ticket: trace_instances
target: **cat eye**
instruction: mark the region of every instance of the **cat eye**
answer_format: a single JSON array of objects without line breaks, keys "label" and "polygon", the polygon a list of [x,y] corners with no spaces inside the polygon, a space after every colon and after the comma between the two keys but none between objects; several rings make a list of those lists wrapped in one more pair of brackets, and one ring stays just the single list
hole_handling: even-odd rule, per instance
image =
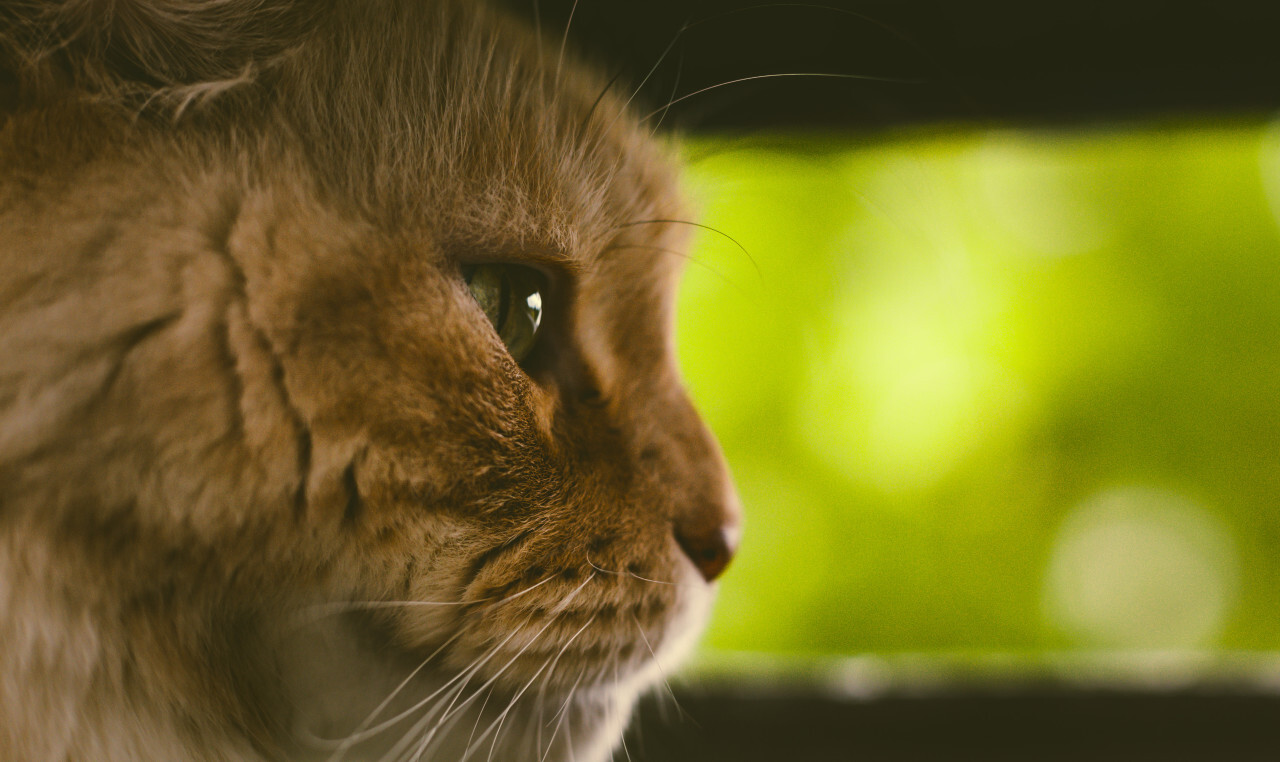
[{"label": "cat eye", "polygon": [[534,347],[543,311],[542,291],[544,287],[544,279],[541,274],[531,268],[507,264],[481,264],[463,268],[463,275],[471,294],[499,335],[511,356],[517,362],[523,361]]}]

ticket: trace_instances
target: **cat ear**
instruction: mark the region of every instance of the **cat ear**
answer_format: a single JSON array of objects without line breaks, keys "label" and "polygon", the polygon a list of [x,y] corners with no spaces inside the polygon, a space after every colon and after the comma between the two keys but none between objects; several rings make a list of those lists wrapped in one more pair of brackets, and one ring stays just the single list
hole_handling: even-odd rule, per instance
[{"label": "cat ear", "polygon": [[0,94],[11,103],[39,100],[72,91],[131,105],[169,101],[182,107],[252,81],[259,73],[302,42],[318,4],[299,0],[5,0],[0,6]]}]

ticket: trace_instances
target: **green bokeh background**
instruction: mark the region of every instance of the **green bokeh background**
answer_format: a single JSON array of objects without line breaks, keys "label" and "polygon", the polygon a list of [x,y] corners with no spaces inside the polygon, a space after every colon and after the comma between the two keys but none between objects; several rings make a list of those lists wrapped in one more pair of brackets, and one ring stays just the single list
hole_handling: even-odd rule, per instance
[{"label": "green bokeh background", "polygon": [[704,653],[749,652],[802,655],[1194,649],[1276,650],[1280,642],[1280,131],[1264,122],[1101,129],[940,132],[885,139],[801,137],[697,140],[686,144],[686,185],[703,222],[725,233],[698,232],[680,297],[679,354],[693,397],[723,443],[747,511],[745,543],[724,581]]}]

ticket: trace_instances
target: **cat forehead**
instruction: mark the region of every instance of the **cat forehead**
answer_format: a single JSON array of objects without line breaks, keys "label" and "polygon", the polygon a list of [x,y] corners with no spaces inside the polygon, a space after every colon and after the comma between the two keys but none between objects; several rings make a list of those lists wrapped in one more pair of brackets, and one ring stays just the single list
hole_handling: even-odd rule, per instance
[{"label": "cat forehead", "polygon": [[[673,191],[671,171],[648,133],[627,108],[633,93],[583,64],[557,40],[541,38],[525,24],[475,0],[363,0],[359,2],[313,3],[300,0],[235,0],[191,4],[179,12],[164,0],[119,0],[113,3],[18,4],[12,13],[0,13],[0,48],[0,78],[17,77],[19,98],[37,105],[78,99],[152,122],[166,145],[192,139],[206,149],[211,134],[216,150],[262,136],[259,158],[269,172],[279,171],[281,157],[292,154],[310,166],[332,196],[347,197],[366,208],[428,216],[448,210],[461,225],[500,223],[529,230],[529,220],[542,220],[547,238],[563,239],[566,221],[602,226],[647,216]],[[28,62],[9,72],[10,57]]]},{"label": "cat forehead", "polygon": [[111,4],[61,4],[37,13],[36,4],[0,21],[0,38],[17,46],[31,65],[15,72],[33,105],[78,100],[126,118],[115,121],[154,126],[153,132],[121,129],[119,140],[98,140],[95,145],[137,142],[139,134],[157,134],[160,151],[184,166],[203,165],[207,156],[223,156],[237,171],[244,165],[268,186],[305,184],[327,202],[387,230],[420,227],[444,245],[474,257],[534,252],[585,267],[601,256],[627,256],[609,247],[620,240],[664,247],[671,231],[651,221],[683,217],[673,164],[628,107],[633,93],[580,63],[556,40],[540,39],[531,29],[475,0],[372,0],[325,4],[286,0],[240,0],[194,5],[178,14],[160,0],[119,0],[126,12],[110,13]]},{"label": "cat forehead", "polygon": [[[378,38],[370,40],[370,19],[346,6],[328,19],[326,28],[286,62],[281,78],[284,92],[278,112],[288,140],[296,140],[311,157],[323,182],[377,215],[428,223],[441,239],[491,249],[517,248],[584,262],[630,224],[681,216],[675,171],[662,150],[627,109],[627,95],[569,56],[556,55],[526,27],[472,2],[381,3],[384,19],[372,27]],[[634,230],[635,234],[652,238],[658,230]]]}]

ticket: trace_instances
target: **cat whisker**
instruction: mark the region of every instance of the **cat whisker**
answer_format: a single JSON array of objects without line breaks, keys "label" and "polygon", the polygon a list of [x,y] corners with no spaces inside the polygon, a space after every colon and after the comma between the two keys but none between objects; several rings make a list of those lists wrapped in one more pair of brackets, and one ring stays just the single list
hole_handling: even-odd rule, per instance
[{"label": "cat whisker", "polygon": [[386,609],[393,608],[471,606],[481,603],[490,603],[500,605],[515,599],[555,579],[555,575],[550,575],[518,592],[502,598],[487,597],[463,601],[428,601],[418,600],[396,601],[347,601],[315,604],[304,607],[301,611],[314,616],[298,623],[298,627],[313,623],[327,616],[336,615],[352,611]]},{"label": "cat whisker", "polygon": [[[917,44],[892,27],[869,16],[845,9],[821,4],[799,3],[763,3],[744,7],[733,8],[706,16],[696,20],[689,18],[675,32],[670,41],[623,105],[620,114],[630,105],[664,61],[678,41],[691,30],[710,22],[743,12],[782,7],[815,9],[838,13],[872,24],[886,31],[924,56],[925,51]],[[675,96],[680,76],[678,71],[670,98],[666,104],[642,118],[646,120],[661,111],[662,115],[650,134],[654,135],[669,111],[671,106],[702,91],[695,92],[679,98]],[[728,85],[744,79],[723,83]]]},{"label": "cat whisker", "polygon": [[[508,704],[498,716],[486,729],[476,741],[481,743],[493,732],[493,739],[486,762],[492,762],[493,755],[503,726],[508,715],[520,698],[533,683],[545,667],[545,663],[513,697]],[[474,747],[469,743],[463,756],[458,762],[466,762],[478,746]]]},{"label": "cat whisker", "polygon": [[591,582],[595,576],[594,572],[580,583],[573,591],[568,594],[554,607],[549,611],[552,616],[557,615],[565,609],[585,586]]},{"label": "cat whisker", "polygon": [[[587,126],[599,105],[612,87],[621,77],[625,70],[619,69],[608,81],[599,93],[584,117],[579,124],[578,135],[585,135]],[[612,127],[612,121],[603,132],[608,132],[608,127]]]},{"label": "cat whisker", "polygon": [[[539,587],[555,579],[555,575],[549,575],[540,581],[521,591],[501,599],[496,600],[493,604],[495,606],[507,603],[526,594]],[[481,599],[475,602],[484,602],[494,599]]]},{"label": "cat whisker", "polygon": [[[516,695],[500,715],[497,722],[497,729],[494,734],[490,747],[486,762],[492,762],[494,752],[507,716],[510,711],[523,693],[523,688],[521,692]],[[468,757],[465,754],[460,762],[466,762]]]},{"label": "cat whisker", "polygon": [[[449,707],[465,689],[472,677],[518,633],[518,628],[512,631],[504,640],[496,644],[439,688],[394,719],[398,721],[426,705],[457,683],[457,687],[452,689],[448,695],[453,697]],[[383,758],[384,762],[396,759],[403,759],[414,745],[416,736],[432,719],[436,711],[443,703],[442,698],[434,708],[424,713]],[[416,750],[413,756],[419,756],[425,744]],[[533,619],[531,614],[524,624]]]},{"label": "cat whisker", "polygon": [[[465,678],[469,680],[471,675],[477,672],[508,642],[520,631],[517,627],[505,639],[490,649],[466,669],[462,670],[456,675],[426,697],[422,699],[409,708],[373,727],[352,735],[348,740],[353,739],[351,743],[358,743],[382,732],[425,706],[455,683]],[[531,614],[525,623],[533,619]]]},{"label": "cat whisker", "polygon": [[576,762],[576,755],[572,741],[572,732],[571,730],[572,722],[568,713],[566,713],[563,718],[565,725],[565,729],[566,737],[570,739],[567,747],[569,754],[570,762]]},{"label": "cat whisker", "polygon": [[[554,667],[554,663],[559,657],[559,653],[555,659],[546,661],[514,696],[495,721],[497,728],[494,734],[494,738],[491,744],[487,762],[492,762],[494,751],[505,720],[518,701],[548,666]],[[560,650],[561,655],[572,641],[572,639]],[[464,755],[460,762],[465,762],[470,753]],[[586,626],[585,624],[574,636],[576,638]],[[487,729],[481,737],[480,741],[489,733]],[[551,671],[547,671],[548,677]]]},{"label": "cat whisker", "polygon": [[623,576],[623,572],[608,570],[603,568],[595,564],[590,558],[589,554],[586,555],[586,560],[589,566],[597,572],[614,576]]},{"label": "cat whisker", "polygon": [[585,674],[585,664],[575,681],[568,692],[564,701],[555,715],[551,719],[556,723],[546,749],[541,756],[539,762],[544,762],[548,756],[561,727],[565,723],[567,716],[567,710]]},{"label": "cat whisker", "polygon": [[546,688],[557,665],[560,659],[582,632],[588,628],[596,619],[596,615],[593,614],[565,643],[556,655],[552,660],[539,692],[538,700],[539,706],[543,702]]},{"label": "cat whisker", "polygon": [[[522,656],[537,642],[539,637],[556,622],[555,616],[563,611],[586,585],[593,580],[595,575],[591,574],[555,607],[551,611],[552,616],[545,625],[496,672],[468,698],[455,707],[451,704],[437,722],[437,726],[427,735],[424,746],[429,743],[436,733],[451,716],[455,716],[464,709],[484,690],[492,685]],[[516,628],[494,650],[502,646],[521,630],[523,626]],[[523,622],[527,624],[532,619],[533,614]]]},{"label": "cat whisker", "polygon": [[[545,727],[544,713],[545,703],[541,690],[537,702],[537,716],[535,724],[536,731],[534,735],[534,744],[535,754],[542,748],[542,734]],[[551,675],[550,671],[544,681],[543,687],[544,689]]]},{"label": "cat whisker", "polygon": [[651,219],[635,221],[619,224],[617,229],[649,224],[682,224],[716,233],[731,242],[745,255],[752,265],[762,286],[763,284],[763,276],[758,264],[746,247],[733,237],[722,231],[712,226],[687,220],[669,219]]},{"label": "cat whisker", "polygon": [[[401,736],[394,746],[386,752],[379,758],[379,762],[403,762],[411,753],[417,756],[418,750],[414,749],[414,740],[417,736],[418,730],[425,725],[438,709],[443,699],[434,706],[429,709],[407,730]],[[453,695],[465,689],[466,681],[451,690],[448,695]]]},{"label": "cat whisker", "polygon": [[495,679],[529,647],[533,644],[546,628],[544,627],[524,649],[519,653],[492,678],[484,683],[460,704],[457,703],[466,687],[455,693],[449,705],[429,733],[425,734],[419,747],[418,756],[424,753],[436,735],[447,729],[464,716],[463,712],[482,692],[486,692],[486,697],[479,710],[472,731],[472,736],[469,740],[462,759],[465,760],[473,748],[473,742],[482,742],[488,734],[488,730],[478,738],[474,738],[474,732],[483,716],[483,711],[493,693]]},{"label": "cat whisker", "polygon": [[[467,676],[467,679],[453,687],[451,681],[440,689],[450,691],[419,717],[410,728],[403,733],[399,741],[381,757],[381,762],[390,762],[394,760],[404,760],[413,752],[416,757],[416,752],[413,748],[415,738],[421,728],[425,726],[438,711],[445,698],[453,696],[464,690],[470,679],[470,672],[461,672],[458,677]],[[415,711],[430,702],[424,701],[414,706],[411,710]],[[407,716],[409,712],[404,712],[401,717]],[[372,737],[373,733],[367,736]]]},{"label": "cat whisker", "polygon": [[752,81],[783,78],[804,77],[827,79],[840,79],[898,84],[909,84],[914,85],[923,84],[924,80],[916,78],[906,78],[831,72],[783,72],[748,76],[724,81],[704,87],[671,100],[662,106],[641,117],[642,121],[649,119],[672,106],[701,94],[727,86]]},{"label": "cat whisker", "polygon": [[575,13],[578,6],[578,0],[574,0],[563,33],[557,61],[555,82],[559,83],[567,41]]},{"label": "cat whisker", "polygon": [[[540,704],[536,703],[530,708],[528,715],[524,718],[523,727],[524,728],[517,748],[526,749],[530,748],[530,742],[534,740],[535,733],[538,729],[538,724],[541,718],[543,708]],[[535,750],[534,754],[537,754],[537,746],[532,746]]]},{"label": "cat whisker", "polygon": [[479,709],[466,745],[464,748],[464,754],[462,758],[464,760],[470,755],[475,737],[475,733],[479,725],[488,702],[492,696],[493,688],[490,688],[488,694]]},{"label": "cat whisker", "polygon": [[467,606],[477,601],[426,601],[418,600],[392,601],[344,601],[310,605],[302,609],[303,612],[317,614],[316,618],[305,622],[310,623],[324,617],[356,610],[373,610],[387,608],[425,607],[448,606]]},{"label": "cat whisker", "polygon": [[581,631],[586,629],[597,617],[593,614],[578,632],[573,635],[551,661],[551,665],[547,671],[539,690],[535,704],[537,708],[538,718],[536,726],[535,749],[540,749],[542,745],[542,736],[545,725],[543,718],[543,712],[545,705],[546,691],[550,683],[556,667],[562,654],[566,651],[569,645],[577,638]]},{"label": "cat whisker", "polygon": [[654,584],[675,586],[676,587],[688,587],[692,586],[684,583],[651,579],[635,573],[629,570],[621,571],[616,571],[605,569],[595,564],[587,554],[586,558],[588,565],[592,567],[595,571],[605,574],[616,576],[627,576],[642,581]]},{"label": "cat whisker", "polygon": [[[872,16],[846,8],[818,3],[788,2],[773,2],[733,8],[703,18],[686,25],[692,28],[707,22],[720,19],[743,12],[775,8],[789,8],[817,10],[852,18],[880,29],[902,44],[926,63],[930,71],[946,80],[944,68],[940,66],[929,49],[896,27]],[[953,82],[947,82],[950,90],[966,102],[973,102],[973,95],[956,87]],[[907,83],[918,84],[919,82],[906,79]]]},{"label": "cat whisker", "polygon": [[[465,715],[456,712],[452,717],[448,717],[449,711],[466,691],[476,672],[472,671],[462,683],[448,695],[449,704],[429,732],[419,735],[420,731],[426,727],[443,704],[442,698],[436,708],[422,717],[414,726],[408,736],[415,738],[416,747],[411,758],[407,758],[409,762],[422,759],[432,741],[438,733],[447,732],[459,720]],[[486,695],[485,704],[493,690],[491,687]],[[477,695],[484,688],[482,687],[476,691]]]},{"label": "cat whisker", "polygon": [[[538,710],[538,722],[535,749],[541,749],[541,741],[544,725],[542,721],[542,710],[545,703],[545,691],[550,682],[560,659],[581,633],[595,621],[596,617],[594,614],[583,626],[570,637],[552,660],[540,687],[536,703]],[[566,697],[566,705],[580,681],[583,673],[580,673],[578,680],[574,684]],[[554,732],[548,743],[548,752],[554,740]]]},{"label": "cat whisker", "polygon": [[670,683],[669,679],[648,638],[642,626],[637,618],[632,614],[633,621],[636,625],[641,638],[650,654],[653,661],[661,676],[664,687],[667,693],[670,697],[681,717],[689,717],[676,697]]},{"label": "cat whisker", "polygon": [[[539,690],[536,703],[538,710],[539,721],[535,749],[541,747],[541,734],[542,728],[540,720],[545,699],[545,691],[560,660],[576,640],[596,619],[596,615],[592,615],[562,646],[553,658],[549,659],[533,676],[530,680],[512,700],[498,720],[504,719],[514,706],[517,700],[522,696],[545,669],[545,675]],[[566,706],[581,679],[581,673],[578,679],[571,688],[569,694],[566,698]],[[489,758],[490,762],[498,739],[495,733],[494,743],[491,747]],[[554,733],[548,744],[548,752],[554,740]],[[498,730],[499,734],[501,730],[501,722],[499,722]]]},{"label": "cat whisker", "polygon": [[[627,113],[627,109],[644,87],[648,80],[653,76],[679,40],[691,26],[687,18],[685,24],[677,31],[654,63],[628,97],[616,114],[602,132],[608,132],[618,120]],[[607,92],[608,86],[604,91]]]},{"label": "cat whisker", "polygon": [[361,723],[338,747],[330,758],[328,762],[339,762],[345,754],[356,742],[355,737],[365,731],[368,727],[421,671],[432,660],[462,635],[460,631],[448,639],[422,661]]},{"label": "cat whisker", "polygon": [[540,4],[538,0],[533,0],[532,5],[532,10],[534,33],[535,42],[537,53],[537,58],[539,70],[542,68],[542,28],[540,10]]},{"label": "cat whisker", "polygon": [[[682,49],[672,87],[667,99],[672,99],[676,97],[676,93],[679,89],[681,78],[683,74],[685,59],[684,50]],[[669,111],[669,107],[664,107],[662,114],[652,128],[649,135],[651,139],[655,138]]]},{"label": "cat whisker", "polygon": [[604,248],[601,253],[616,250],[628,249],[641,250],[648,250],[672,255],[681,258],[706,270],[717,277],[723,282],[744,296],[748,295],[746,291],[721,271],[695,257],[683,252],[665,247],[639,244],[618,244]]},{"label": "cat whisker", "polygon": [[[459,690],[455,692],[449,704],[432,729],[423,738],[417,756],[421,756],[436,735],[449,727],[463,716],[462,711],[478,697],[480,693],[488,688],[488,694],[492,694],[494,684],[498,677],[537,640],[551,623],[547,624],[510,660],[492,677],[478,688],[459,705],[458,700],[465,691],[466,685],[470,680],[470,676]],[[532,620],[533,613],[522,623],[521,628]],[[478,714],[477,719],[477,725],[480,718]],[[489,700],[486,696],[485,704]]]},{"label": "cat whisker", "polygon": [[[624,733],[619,739],[628,762],[633,762],[627,746]],[[614,670],[614,678],[615,684],[619,681],[618,670],[618,662],[615,657]],[[616,713],[618,710],[616,706],[610,708],[610,714]]]}]

